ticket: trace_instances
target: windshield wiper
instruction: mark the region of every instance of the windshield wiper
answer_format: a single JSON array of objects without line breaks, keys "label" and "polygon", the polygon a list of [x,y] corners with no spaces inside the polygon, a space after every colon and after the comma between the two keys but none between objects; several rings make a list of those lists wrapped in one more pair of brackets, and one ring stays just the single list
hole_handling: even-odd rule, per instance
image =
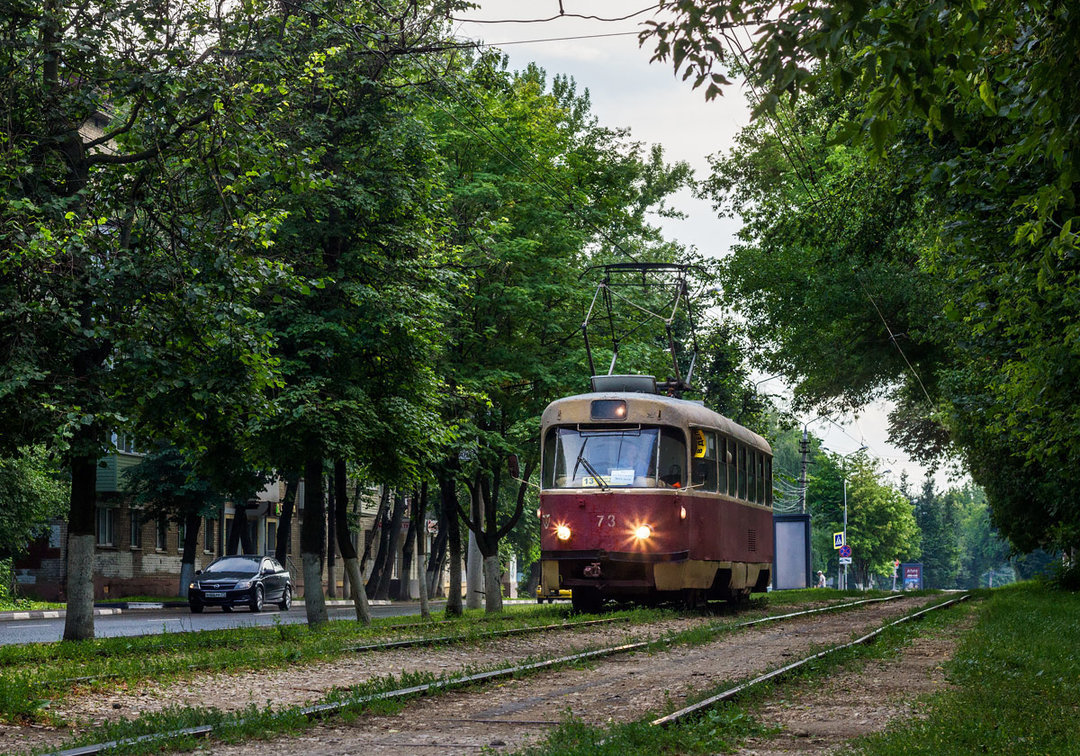
[{"label": "windshield wiper", "polygon": [[580,464],[591,474],[599,487],[603,490],[609,490],[609,486],[605,484],[600,475],[589,461],[579,454],[577,461]]}]

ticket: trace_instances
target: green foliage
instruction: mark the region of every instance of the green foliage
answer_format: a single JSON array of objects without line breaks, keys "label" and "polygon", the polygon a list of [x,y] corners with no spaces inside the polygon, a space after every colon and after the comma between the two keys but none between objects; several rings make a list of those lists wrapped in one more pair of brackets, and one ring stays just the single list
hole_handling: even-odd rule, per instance
[{"label": "green foliage", "polygon": [[857,745],[856,752],[870,756],[893,754],[932,754],[944,756],[977,753],[1022,755],[1076,753],[1080,748],[1080,736],[1072,725],[1080,699],[1075,681],[1080,673],[1080,662],[1073,650],[1080,639],[1080,596],[1049,590],[1027,583],[993,592],[980,609],[976,626],[965,635],[953,659],[946,665],[951,689],[932,698],[925,717],[915,718]]},{"label": "green foliage", "polygon": [[772,4],[751,0],[716,3],[670,2],[673,16],[645,33],[659,59],[670,60],[714,97],[722,81],[711,78],[729,46],[744,39],[729,27],[752,23],[756,30],[739,73],[753,82],[760,121],[745,132],[733,156],[719,161],[708,190],[723,209],[746,219],[745,244],[734,256],[725,280],[754,332],[771,344],[761,361],[796,384],[802,405],[856,406],[886,392],[899,403],[892,417],[892,438],[926,461],[954,448],[990,498],[995,526],[1020,550],[1073,547],[1080,542],[1080,513],[1065,472],[1077,468],[1080,409],[1073,388],[1080,376],[1076,192],[1077,100],[1070,94],[1079,71],[1080,16],[1065,2],[870,4],[858,2]]},{"label": "green foliage", "polygon": [[[0,561],[23,553],[30,542],[44,533],[50,520],[64,515],[67,504],[67,483],[58,476],[55,463],[41,446],[19,448],[17,457],[0,458]],[[8,586],[0,580],[0,592],[5,591]]]}]

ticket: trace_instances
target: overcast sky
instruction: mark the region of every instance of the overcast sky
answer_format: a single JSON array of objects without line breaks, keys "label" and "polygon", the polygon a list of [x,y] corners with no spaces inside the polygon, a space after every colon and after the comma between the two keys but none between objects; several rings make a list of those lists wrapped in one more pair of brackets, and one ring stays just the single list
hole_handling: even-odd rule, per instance
[{"label": "overcast sky", "polygon": [[[728,150],[739,130],[749,122],[749,110],[742,92],[733,87],[711,102],[706,102],[703,93],[678,79],[669,63],[650,63],[651,49],[639,47],[636,35],[642,21],[652,17],[649,12],[621,22],[565,17],[543,22],[486,24],[463,22],[456,25],[457,36],[497,45],[509,56],[511,68],[520,69],[535,61],[551,75],[567,74],[590,93],[594,113],[605,127],[630,127],[634,139],[649,144],[661,143],[668,161],[687,161],[700,179],[708,175],[707,155]],[[858,418],[848,417],[837,423],[817,419],[810,427],[829,449],[845,455],[865,444],[872,456],[880,460],[879,470],[891,470],[894,482],[905,470],[916,487],[920,486],[926,471],[886,441],[886,403],[880,402],[864,410]],[[672,203],[689,216],[686,220],[665,220],[662,225],[666,235],[707,255],[725,256],[738,229],[738,221],[717,219],[709,204],[683,193]],[[558,17],[560,8],[559,0],[484,0],[478,8],[459,14],[458,18],[482,20],[528,20]],[[611,18],[622,17],[650,6],[646,0],[632,5],[624,0],[561,0],[564,13]],[[762,382],[761,392],[784,395],[787,391],[779,379]],[[948,485],[945,473],[935,476],[939,487]],[[563,39],[569,37],[594,37],[587,39]],[[597,38],[592,35],[621,35]]]}]

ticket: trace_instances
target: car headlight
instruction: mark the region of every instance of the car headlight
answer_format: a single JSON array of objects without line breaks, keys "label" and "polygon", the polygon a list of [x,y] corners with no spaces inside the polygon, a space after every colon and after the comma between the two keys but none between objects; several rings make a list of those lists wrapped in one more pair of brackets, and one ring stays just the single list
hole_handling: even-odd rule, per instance
[{"label": "car headlight", "polygon": [[191,582],[189,585],[189,590],[194,589],[198,589],[199,587],[199,583],[197,582]]},{"label": "car headlight", "polygon": [[252,584],[252,580],[248,580],[244,581],[240,581],[235,584],[235,589],[240,590],[250,588]]}]

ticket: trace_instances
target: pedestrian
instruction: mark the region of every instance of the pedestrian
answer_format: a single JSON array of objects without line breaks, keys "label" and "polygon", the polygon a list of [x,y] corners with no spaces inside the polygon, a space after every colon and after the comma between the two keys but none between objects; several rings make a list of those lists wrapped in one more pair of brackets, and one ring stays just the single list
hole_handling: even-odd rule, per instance
[{"label": "pedestrian", "polygon": [[817,588],[826,588],[826,579],[823,571],[818,570],[817,575]]}]

